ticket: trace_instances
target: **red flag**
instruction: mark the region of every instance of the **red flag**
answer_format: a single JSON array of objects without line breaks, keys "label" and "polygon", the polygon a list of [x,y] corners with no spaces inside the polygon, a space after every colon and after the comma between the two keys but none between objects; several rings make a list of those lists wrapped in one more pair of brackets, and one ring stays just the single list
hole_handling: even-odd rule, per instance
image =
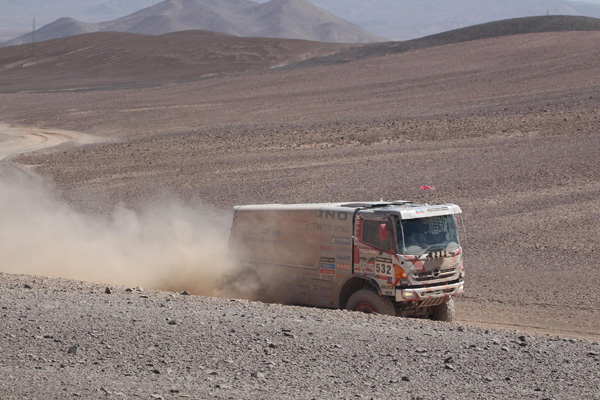
[{"label": "red flag", "polygon": [[434,186],[421,186],[420,189],[425,190],[433,190],[435,189]]}]

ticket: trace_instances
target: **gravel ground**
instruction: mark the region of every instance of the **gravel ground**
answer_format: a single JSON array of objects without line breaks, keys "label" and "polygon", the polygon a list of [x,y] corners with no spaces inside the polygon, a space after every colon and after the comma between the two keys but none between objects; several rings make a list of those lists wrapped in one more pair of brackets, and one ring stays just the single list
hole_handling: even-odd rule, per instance
[{"label": "gravel ground", "polygon": [[125,398],[256,399],[304,398],[369,399],[401,398],[414,399],[523,398],[531,399],[600,398],[600,343],[573,339],[536,337],[519,333],[341,311],[305,308],[186,295],[135,288],[113,287],[106,294],[106,286],[58,279],[0,274],[1,333],[0,396],[4,399]]},{"label": "gravel ground", "polygon": [[[5,122],[91,133],[109,143],[25,154],[1,163],[38,172],[56,188],[55,197],[70,210],[96,215],[108,213],[119,203],[136,210],[167,193],[198,211],[207,203],[228,216],[233,205],[253,203],[396,199],[460,203],[468,229],[466,294],[457,299],[457,325],[199,297],[115,287],[109,296],[101,285],[4,274],[1,278],[2,324],[0,398],[96,397],[289,398],[394,398],[598,398],[599,282],[597,276],[597,242],[600,217],[600,125],[598,32],[566,32],[488,39],[331,66],[225,77],[147,89],[0,94],[0,116]],[[426,195],[416,189],[426,183],[437,188]],[[196,291],[186,282],[173,290]],[[116,278],[107,273],[101,282]],[[491,328],[518,329],[518,333]]]}]

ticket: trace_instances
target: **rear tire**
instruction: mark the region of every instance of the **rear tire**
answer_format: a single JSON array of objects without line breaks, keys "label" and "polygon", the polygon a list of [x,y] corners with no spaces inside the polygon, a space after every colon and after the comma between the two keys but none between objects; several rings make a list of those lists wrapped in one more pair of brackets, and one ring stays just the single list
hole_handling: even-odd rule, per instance
[{"label": "rear tire", "polygon": [[351,295],[346,305],[346,310],[359,311],[367,313],[372,313],[395,316],[396,312],[393,304],[390,298],[386,297],[380,296],[372,289],[360,289]]},{"label": "rear tire", "polygon": [[447,302],[434,307],[433,315],[432,316],[432,320],[448,322],[453,322],[455,315],[455,304],[452,298]]}]

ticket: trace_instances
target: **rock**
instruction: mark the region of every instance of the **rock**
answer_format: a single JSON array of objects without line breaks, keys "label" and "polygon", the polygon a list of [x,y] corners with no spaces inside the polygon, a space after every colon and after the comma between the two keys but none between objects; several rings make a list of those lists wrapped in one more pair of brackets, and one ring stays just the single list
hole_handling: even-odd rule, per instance
[{"label": "rock", "polygon": [[28,284],[24,284],[23,287],[26,289],[30,289],[34,288],[32,286]]},{"label": "rock", "polygon": [[180,293],[180,294],[186,296],[191,294],[186,290],[185,290]]},{"label": "rock", "polygon": [[222,384],[218,384],[214,387],[221,389],[231,389],[232,387],[231,385],[220,383]]},{"label": "rock", "polygon": [[154,369],[151,371],[155,374],[160,374],[160,371],[158,369]]},{"label": "rock", "polygon": [[451,356],[447,357],[444,361],[444,363],[448,364],[453,363],[454,363],[454,358]]},{"label": "rock", "polygon": [[446,364],[445,367],[445,369],[455,371],[456,368],[452,365],[450,364]]},{"label": "rock", "polygon": [[405,382],[409,382],[410,380],[410,378],[406,376],[404,376],[400,379]]},{"label": "rock", "polygon": [[506,346],[502,346],[501,349],[502,351],[506,351],[506,352],[510,351],[510,348],[509,347],[505,345]]},{"label": "rock", "polygon": [[68,350],[67,353],[69,354],[73,354],[73,355],[77,354],[78,350],[78,346],[77,345],[73,345],[75,346],[71,346]]},{"label": "rock", "polygon": [[105,294],[112,294],[112,291],[110,287],[106,287],[105,290]]},{"label": "rock", "polygon": [[427,353],[428,351],[427,349],[420,347],[419,347],[415,349],[415,352],[421,354]]},{"label": "rock", "polygon": [[254,378],[260,379],[265,378],[265,376],[262,372],[258,371],[259,372],[255,372],[250,375]]},{"label": "rock", "polygon": [[140,286],[139,286],[134,289],[139,292],[144,292],[144,288]]}]

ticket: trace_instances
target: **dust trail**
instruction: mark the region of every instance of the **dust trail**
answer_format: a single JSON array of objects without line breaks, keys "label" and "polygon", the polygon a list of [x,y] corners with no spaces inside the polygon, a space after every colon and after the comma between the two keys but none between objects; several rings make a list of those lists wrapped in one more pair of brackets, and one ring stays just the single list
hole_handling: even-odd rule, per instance
[{"label": "dust trail", "polygon": [[187,290],[198,295],[227,296],[221,287],[221,278],[236,266],[228,250],[228,235],[231,222],[229,212],[223,218],[207,209],[201,210],[189,208],[176,201],[147,207],[142,211],[136,211],[120,206],[108,215],[101,216],[84,214],[65,204],[47,182],[37,176],[14,169],[0,168],[0,272],[30,274],[76,279],[95,282],[171,290]]}]

